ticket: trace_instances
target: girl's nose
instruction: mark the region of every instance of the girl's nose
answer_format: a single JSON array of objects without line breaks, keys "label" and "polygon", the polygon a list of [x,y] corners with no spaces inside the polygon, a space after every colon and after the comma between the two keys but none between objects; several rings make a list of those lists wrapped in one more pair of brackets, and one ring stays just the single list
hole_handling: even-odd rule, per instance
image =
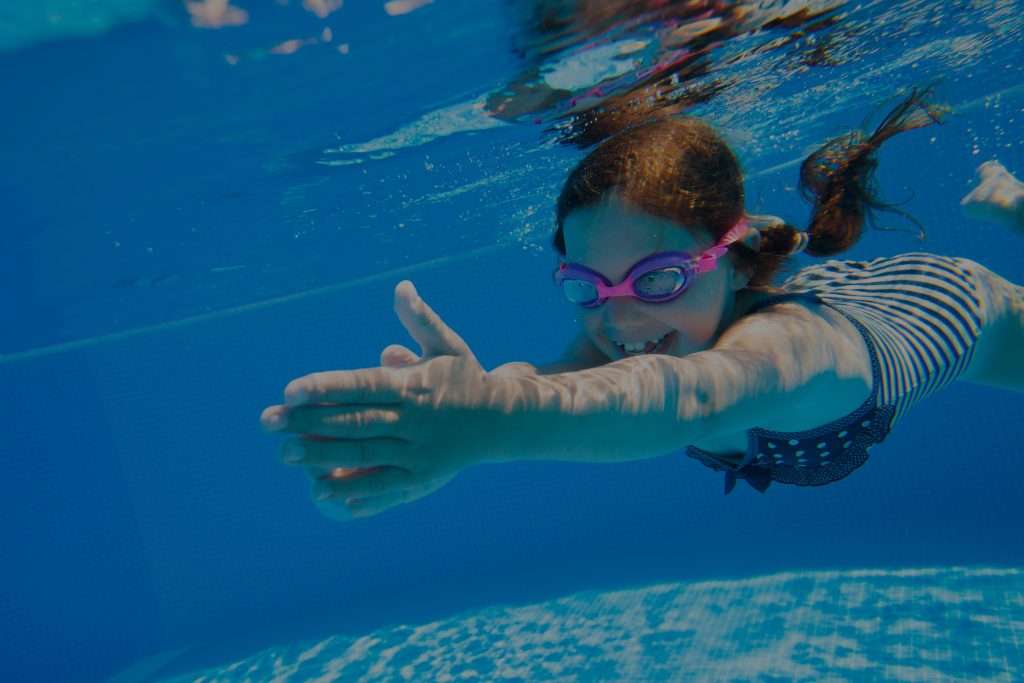
[{"label": "girl's nose", "polygon": [[610,297],[604,303],[602,307],[602,315],[605,326],[614,329],[628,329],[639,317],[639,311],[636,305],[636,301],[629,297]]}]

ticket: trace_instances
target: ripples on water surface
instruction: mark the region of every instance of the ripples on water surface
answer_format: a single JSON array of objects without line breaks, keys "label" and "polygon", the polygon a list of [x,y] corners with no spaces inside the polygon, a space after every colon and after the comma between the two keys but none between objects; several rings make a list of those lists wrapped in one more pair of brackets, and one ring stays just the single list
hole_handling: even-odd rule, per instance
[{"label": "ripples on water surface", "polygon": [[[0,339],[0,361],[53,352],[106,335],[150,330],[197,316],[216,314],[438,258],[452,259],[497,245],[543,249],[550,235],[552,201],[576,150],[639,117],[666,110],[703,116],[727,133],[751,175],[769,174],[774,185],[793,185],[793,166],[814,143],[864,121],[867,114],[908,87],[938,82],[939,97],[963,115],[985,109],[987,126],[957,130],[978,154],[1016,159],[1021,97],[1020,37],[1024,18],[1019,0],[835,2],[595,2],[589,11],[571,15],[568,2],[438,2],[344,3],[333,0],[232,3],[225,0],[73,2],[11,3],[0,36],[14,96],[25,105],[10,113],[7,158],[20,173],[3,181],[15,223],[6,282],[34,324]],[[792,201],[782,196],[768,199],[771,210]],[[51,188],[61,188],[60,202],[50,200]],[[87,34],[91,40],[55,41]],[[958,175],[955,192],[970,178]]]}]

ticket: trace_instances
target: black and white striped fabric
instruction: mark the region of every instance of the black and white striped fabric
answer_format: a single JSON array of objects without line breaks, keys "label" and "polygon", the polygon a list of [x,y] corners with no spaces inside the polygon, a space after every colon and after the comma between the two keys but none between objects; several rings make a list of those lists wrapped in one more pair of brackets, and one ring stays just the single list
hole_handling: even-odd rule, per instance
[{"label": "black and white striped fabric", "polygon": [[982,304],[969,260],[917,252],[866,261],[830,261],[803,269],[781,285],[784,292],[761,303],[759,308],[796,298],[823,303],[845,315],[863,335],[870,354],[874,381],[871,395],[853,414],[805,432],[783,433],[762,429],[749,429],[748,450],[740,460],[723,458],[691,446],[686,449],[687,454],[726,474],[726,493],[730,492],[739,478],[763,492],[772,481],[801,485],[822,485],[845,477],[867,460],[869,447],[881,442],[913,405],[956,379],[970,363],[983,323]]}]

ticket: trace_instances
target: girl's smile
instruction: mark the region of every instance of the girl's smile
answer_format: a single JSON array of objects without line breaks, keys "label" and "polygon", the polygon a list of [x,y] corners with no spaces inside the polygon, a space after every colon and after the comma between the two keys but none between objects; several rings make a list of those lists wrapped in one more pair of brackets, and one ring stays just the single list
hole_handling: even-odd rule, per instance
[{"label": "girl's smile", "polygon": [[[583,328],[595,345],[612,360],[642,353],[661,353],[679,356],[710,348],[719,332],[731,318],[736,290],[745,286],[746,280],[735,271],[728,258],[722,257],[714,270],[695,278],[684,293],[676,299],[662,303],[650,303],[634,298],[612,297],[596,308],[579,308]],[[645,213],[613,193],[599,203],[574,210],[566,218],[564,225],[567,261],[580,264],[616,281],[623,279],[631,266],[651,254],[668,251],[684,251],[696,254],[712,246],[715,241],[702,229],[684,227],[670,220]]]}]

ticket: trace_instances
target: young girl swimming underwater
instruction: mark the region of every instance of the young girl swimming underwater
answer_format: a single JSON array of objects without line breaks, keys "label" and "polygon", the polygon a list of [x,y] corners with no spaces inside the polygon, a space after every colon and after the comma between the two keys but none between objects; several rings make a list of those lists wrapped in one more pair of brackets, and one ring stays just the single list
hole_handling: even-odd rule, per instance
[{"label": "young girl swimming underwater", "polygon": [[968,259],[913,252],[869,261],[830,261],[804,268],[776,288],[771,282],[788,257],[803,251],[819,257],[839,253],[856,242],[873,210],[889,208],[872,197],[874,153],[893,134],[934,123],[942,112],[916,90],[870,135],[855,132],[829,142],[803,162],[800,187],[815,206],[809,228],[802,232],[778,220],[745,214],[742,174],[735,156],[711,127],[695,119],[665,118],[631,127],[596,147],[568,176],[558,200],[554,246],[562,258],[554,279],[566,297],[579,306],[582,331],[558,363],[543,367],[513,362],[485,372],[466,343],[403,281],[395,287],[395,313],[422,349],[419,355],[397,344],[384,349],[379,368],[309,374],[286,385],[284,405],[268,406],[261,418],[266,429],[296,434],[282,446],[284,461],[306,467],[322,510],[333,517],[369,516],[435,491],[471,464],[522,459],[610,462],[655,457],[686,447],[686,454],[725,474],[726,494],[742,479],[761,492],[771,484],[823,485],[849,476],[916,402],[958,379],[1018,390],[1024,387],[1024,290]]}]

